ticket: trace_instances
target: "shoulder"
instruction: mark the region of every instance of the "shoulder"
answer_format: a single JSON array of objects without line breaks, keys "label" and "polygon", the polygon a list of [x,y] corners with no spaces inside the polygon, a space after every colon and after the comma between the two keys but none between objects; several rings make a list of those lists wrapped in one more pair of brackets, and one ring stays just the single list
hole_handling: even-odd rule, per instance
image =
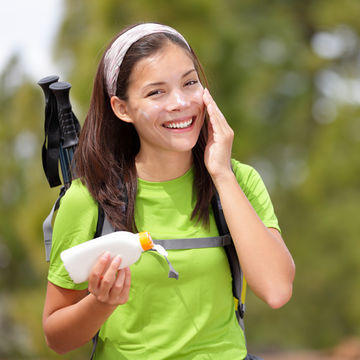
[{"label": "shoulder", "polygon": [[75,285],[69,277],[65,269],[60,257],[61,252],[66,249],[92,239],[95,233],[98,217],[98,207],[96,201],[94,200],[84,184],[79,179],[71,181],[73,182],[60,201],[60,206],[56,214],[53,231],[52,246],[50,257],[50,265],[49,269],[48,280],[58,286],[71,289],[82,289],[86,288],[86,284]]},{"label": "shoulder", "polygon": [[70,188],[66,192],[60,202],[60,206],[55,219],[54,228],[55,237],[59,236],[59,233],[68,235],[72,234],[73,235],[79,233],[91,233],[96,226],[98,215],[98,208],[97,203],[93,198],[84,184],[78,179],[72,181]]},{"label": "shoulder", "polygon": [[263,222],[265,226],[275,228],[281,231],[278,222],[269,194],[263,181],[259,173],[256,169],[249,165],[244,164],[234,159],[231,160],[233,170],[237,180],[241,188],[260,218]]},{"label": "shoulder", "polygon": [[255,189],[258,186],[264,186],[263,182],[260,175],[256,169],[251,166],[247,164],[242,163],[235,159],[231,159],[231,163],[233,171],[239,184],[245,193]]},{"label": "shoulder", "polygon": [[70,188],[66,192],[61,201],[61,207],[65,207],[69,210],[78,210],[85,209],[89,207],[91,208],[96,206],[96,202],[91,195],[86,187],[81,181],[80,179],[76,179],[72,181]]}]

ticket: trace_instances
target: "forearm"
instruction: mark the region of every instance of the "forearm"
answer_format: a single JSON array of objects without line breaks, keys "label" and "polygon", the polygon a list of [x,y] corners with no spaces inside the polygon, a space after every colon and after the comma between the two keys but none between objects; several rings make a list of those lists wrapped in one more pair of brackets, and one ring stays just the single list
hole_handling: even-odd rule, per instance
[{"label": "forearm", "polygon": [[246,197],[238,183],[233,173],[229,172],[218,178],[213,180],[218,191],[226,220],[233,239],[239,260],[247,282],[255,293],[272,307],[276,308],[281,306],[288,301],[291,296],[292,284],[294,277],[294,264],[291,256],[280,235],[276,236],[275,231],[273,232],[265,226]]},{"label": "forearm", "polygon": [[110,305],[99,302],[91,293],[78,302],[72,305],[57,310],[47,317],[43,324],[46,340],[49,347],[61,354],[66,353],[79,347],[85,344],[92,339],[102,325],[115,309],[116,305]]}]

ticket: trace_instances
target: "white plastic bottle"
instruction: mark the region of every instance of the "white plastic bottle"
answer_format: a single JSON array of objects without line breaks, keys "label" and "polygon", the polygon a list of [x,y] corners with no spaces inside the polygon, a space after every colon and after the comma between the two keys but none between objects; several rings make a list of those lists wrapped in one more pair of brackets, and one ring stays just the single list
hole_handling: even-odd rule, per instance
[{"label": "white plastic bottle", "polygon": [[106,251],[110,252],[112,257],[120,255],[122,259],[119,269],[127,267],[136,262],[144,251],[154,248],[156,249],[158,246],[154,244],[150,235],[148,232],[143,232],[136,234],[124,231],[117,231],[85,242],[63,251],[60,255],[65,267],[74,283],[80,283],[87,281],[91,270],[100,256]]}]

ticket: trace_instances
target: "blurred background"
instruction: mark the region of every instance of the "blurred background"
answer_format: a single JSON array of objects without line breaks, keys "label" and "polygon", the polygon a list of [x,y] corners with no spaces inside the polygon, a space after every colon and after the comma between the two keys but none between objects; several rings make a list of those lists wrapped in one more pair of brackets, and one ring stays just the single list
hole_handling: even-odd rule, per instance
[{"label": "blurred background", "polygon": [[[247,337],[250,350],[269,359],[290,359],[290,353],[300,359],[351,359],[359,359],[360,317],[360,223],[359,219],[360,201],[360,0],[274,0],[270,2],[251,0],[190,0],[176,1],[64,0],[30,1],[14,0],[0,5],[1,20],[0,37],[0,349],[0,359],[55,359],[60,357],[46,347],[42,333],[41,320],[46,284],[47,266],[43,244],[42,224],[60,190],[49,188],[41,164],[41,148],[44,136],[44,101],[41,89],[36,83],[41,77],[56,74],[72,84],[71,97],[74,111],[82,124],[86,115],[96,68],[106,44],[123,26],[142,21],[156,21],[175,27],[187,38],[202,62],[209,81],[212,94],[236,134],[233,149],[233,157],[255,167],[261,174],[270,193],[287,244],[295,260],[297,271],[292,300],[283,309],[271,310],[249,291],[247,298]],[[87,359],[89,347],[61,357],[71,359]]]}]

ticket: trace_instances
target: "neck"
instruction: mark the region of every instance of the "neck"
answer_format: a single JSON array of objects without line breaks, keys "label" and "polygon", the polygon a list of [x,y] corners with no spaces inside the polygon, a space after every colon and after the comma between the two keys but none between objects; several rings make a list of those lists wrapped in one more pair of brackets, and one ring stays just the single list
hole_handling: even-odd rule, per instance
[{"label": "neck", "polygon": [[145,154],[140,151],[135,160],[136,164],[136,168],[139,178],[149,181],[157,182],[168,181],[179,177],[185,174],[191,167],[193,163],[192,152],[167,152],[148,154],[150,153]]}]

